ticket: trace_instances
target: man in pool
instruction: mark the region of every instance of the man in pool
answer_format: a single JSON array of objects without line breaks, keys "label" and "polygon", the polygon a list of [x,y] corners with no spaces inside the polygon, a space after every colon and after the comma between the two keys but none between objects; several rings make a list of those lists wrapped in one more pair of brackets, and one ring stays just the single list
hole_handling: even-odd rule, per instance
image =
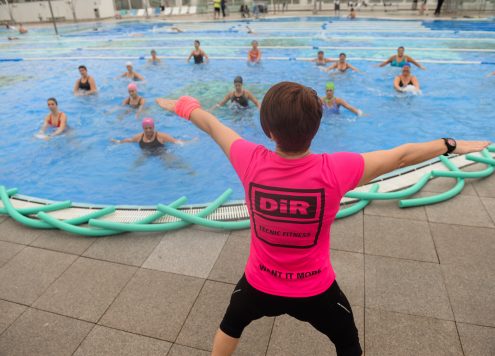
[{"label": "man in pool", "polygon": [[168,134],[156,131],[154,121],[152,118],[144,118],[142,124],[143,132],[137,134],[132,137],[123,139],[122,140],[116,139],[111,139],[112,142],[120,144],[123,143],[138,143],[141,148],[145,150],[150,150],[152,151],[163,147],[167,142],[181,145],[185,142],[176,139],[169,135]]},{"label": "man in pool", "polygon": [[133,70],[133,66],[132,62],[128,61],[126,64],[127,71],[122,74],[121,77],[126,77],[130,79],[135,81],[144,80],[144,77],[138,73]]},{"label": "man in pool", "polygon": [[326,64],[331,62],[335,62],[335,60],[329,58],[325,58],[324,53],[324,52],[320,50],[317,54],[317,57],[311,60],[311,62],[313,62],[318,66],[326,66]]},{"label": "man in pool", "polygon": [[230,100],[232,104],[237,105],[237,107],[246,108],[249,106],[249,101],[252,101],[259,110],[260,106],[259,102],[249,90],[243,89],[243,80],[241,76],[234,77],[234,83],[235,91],[230,92],[226,95],[223,100],[211,108],[212,111],[217,108],[222,106]]},{"label": "man in pool", "polygon": [[356,108],[350,105],[344,100],[340,98],[335,97],[334,94],[335,90],[335,86],[333,82],[327,82],[326,85],[326,93],[325,97],[320,98],[323,104],[324,112],[332,114],[340,114],[340,106],[344,107],[358,116],[363,116],[362,110]]},{"label": "man in pool", "polygon": [[97,91],[96,83],[93,77],[88,75],[87,69],[85,65],[80,65],[78,68],[81,76],[76,82],[73,89],[74,95],[78,96],[79,95],[88,95],[95,94]]}]

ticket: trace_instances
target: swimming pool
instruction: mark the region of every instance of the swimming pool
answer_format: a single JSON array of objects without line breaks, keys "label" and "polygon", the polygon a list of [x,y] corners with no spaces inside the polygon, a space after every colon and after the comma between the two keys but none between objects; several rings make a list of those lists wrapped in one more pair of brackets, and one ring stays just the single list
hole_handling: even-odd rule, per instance
[{"label": "swimming pool", "polygon": [[[325,116],[313,145],[314,152],[351,151],[361,152],[391,147],[406,142],[416,142],[448,136],[470,139],[495,139],[495,104],[493,100],[494,78],[484,78],[495,66],[481,63],[495,63],[495,27],[493,21],[414,21],[362,20],[351,22],[319,17],[254,21],[248,24],[257,34],[251,35],[245,32],[246,22],[186,23],[177,24],[186,32],[178,34],[169,32],[172,23],[157,21],[109,24],[72,25],[61,28],[62,36],[55,39],[49,29],[31,29],[29,35],[18,41],[6,41],[6,31],[1,32],[0,52],[3,59],[25,59],[17,62],[0,62],[0,116],[3,122],[0,145],[1,184],[19,188],[21,193],[53,200],[68,199],[83,203],[148,205],[171,201],[182,195],[188,196],[190,203],[210,202],[228,187],[234,188],[233,199],[243,199],[242,187],[224,155],[207,136],[183,120],[158,108],[152,101],[157,97],[177,97],[184,94],[196,96],[207,109],[220,100],[233,87],[232,79],[241,74],[247,89],[260,99],[272,84],[285,80],[295,81],[313,87],[323,96],[326,81],[334,80],[337,95],[368,114],[360,119],[344,109],[339,116]],[[146,115],[155,118],[157,130],[190,142],[183,147],[169,146],[165,156],[145,156],[136,144],[114,145],[109,139],[129,137],[143,130],[132,113],[127,114],[119,106],[127,94],[127,81],[116,77],[125,71],[126,60],[132,60],[136,70],[147,79],[145,84],[138,83],[139,93],[148,100]],[[406,46],[406,53],[425,64],[427,71],[412,69],[422,85],[423,95],[412,97],[396,94],[392,88],[393,77],[399,72],[397,68],[376,68],[377,60],[393,55],[400,44]],[[229,108],[215,110],[219,118],[246,138],[273,147],[260,129],[258,112],[254,108],[240,113]],[[66,113],[71,130],[65,135],[47,142],[33,138],[47,112],[46,99],[52,96],[58,99],[60,109]],[[346,52],[350,62],[364,72],[329,76],[302,58],[313,58],[318,48],[334,59],[341,52]],[[83,63],[97,82],[99,94],[93,97],[73,97],[72,88],[79,75],[76,67]],[[185,63],[194,39],[198,39],[212,60],[205,67]],[[260,67],[247,66],[244,59],[252,39],[258,39],[265,59]],[[152,47],[165,59],[161,66],[148,65],[141,57],[148,55]]]}]

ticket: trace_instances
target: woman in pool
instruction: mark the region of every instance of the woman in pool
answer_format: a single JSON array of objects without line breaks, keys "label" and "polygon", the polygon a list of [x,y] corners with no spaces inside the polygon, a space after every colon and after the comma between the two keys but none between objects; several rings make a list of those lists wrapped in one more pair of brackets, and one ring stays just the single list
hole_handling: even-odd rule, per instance
[{"label": "woman in pool", "polygon": [[324,56],[324,52],[320,50],[319,52],[318,50],[317,56],[316,58],[311,60],[313,62],[318,66],[326,66],[327,63],[331,62],[335,62],[335,61],[329,58],[325,58]]},{"label": "woman in pool", "polygon": [[359,116],[363,116],[363,112],[359,109],[355,108],[347,103],[344,99],[338,98],[334,96],[335,86],[333,82],[328,82],[326,85],[326,96],[321,98],[325,111],[332,114],[340,114],[340,106],[344,107],[348,110]]},{"label": "woman in pool", "polygon": [[258,109],[260,108],[260,104],[251,92],[243,88],[243,80],[241,76],[237,76],[234,80],[234,84],[235,90],[227,94],[222,101],[215,105],[211,110],[222,106],[229,101],[235,104],[239,107],[246,108],[249,106],[249,100],[253,102]]},{"label": "woman in pool", "polygon": [[[48,109],[49,107],[50,112],[45,118],[42,126],[38,134],[44,137],[44,138],[48,138],[56,136],[62,134],[67,127],[67,117],[65,113],[59,111],[58,106],[58,101],[54,98],[49,98],[47,101]],[[45,131],[49,128],[55,128],[54,132],[47,136],[46,137]]]},{"label": "woman in pool", "polygon": [[165,147],[163,146],[168,142],[181,145],[185,142],[178,140],[167,134],[155,131],[155,126],[153,118],[145,118],[142,122],[143,132],[137,134],[130,138],[126,138],[121,140],[116,139],[112,139],[113,142],[119,144],[124,143],[128,143],[137,142],[142,149],[149,150],[154,150]]},{"label": "woman in pool", "polygon": [[83,64],[78,67],[81,77],[77,80],[73,89],[74,95],[78,96],[79,95],[88,95],[95,94],[97,90],[96,84],[94,78],[88,75],[87,68]]},{"label": "woman in pool", "polygon": [[137,109],[136,116],[137,119],[143,108],[145,103],[145,99],[143,97],[139,96],[137,92],[137,88],[136,84],[132,83],[128,84],[128,89],[129,97],[124,100],[123,103],[124,106],[128,106],[132,108]]},{"label": "woman in pool", "polygon": [[406,63],[412,63],[418,67],[424,70],[427,69],[411,57],[404,54],[405,50],[404,46],[399,46],[397,50],[397,55],[394,55],[379,65],[379,67],[382,67],[390,63],[391,66],[400,67],[401,67]]},{"label": "woman in pool", "polygon": [[195,39],[194,44],[194,50],[192,51],[187,59],[187,62],[189,62],[192,56],[194,59],[194,63],[196,64],[200,64],[204,63],[204,61],[208,62],[208,57],[206,53],[200,48],[200,41]]},{"label": "woman in pool", "polygon": [[344,53],[340,53],[339,56],[339,61],[335,63],[331,66],[326,69],[323,71],[327,72],[331,70],[337,70],[342,73],[345,72],[349,69],[350,69],[356,72],[360,72],[359,70],[347,62],[346,61],[346,54]]},{"label": "woman in pool", "polygon": [[411,74],[411,66],[409,63],[405,63],[402,68],[402,73],[394,78],[394,87],[396,91],[402,92],[409,91],[409,90],[417,92],[421,91],[420,90],[420,86],[418,81],[416,77]]},{"label": "woman in pool", "polygon": [[190,121],[214,140],[227,156],[243,185],[251,222],[250,251],[244,274],[231,294],[230,303],[214,339],[212,356],[233,355],[245,326],[264,316],[277,316],[286,314],[308,323],[324,334],[335,344],[337,356],[359,356],[362,352],[351,306],[337,283],[330,259],[330,228],[339,209],[341,198],[349,191],[395,169],[419,163],[447,153],[461,154],[483,150],[490,142],[458,141],[451,139],[440,139],[425,143],[406,144],[392,149],[361,154],[348,152],[315,154],[310,151],[311,143],[318,130],[322,116],[321,101],[314,90],[296,83],[282,82],[271,87],[263,99],[260,115],[261,126],[264,132],[277,146],[274,151],[246,140],[210,113],[202,109],[200,103],[192,97],[182,97],[177,100],[157,99],[160,106]]},{"label": "woman in pool", "polygon": [[135,81],[144,80],[144,77],[138,73],[133,70],[133,65],[130,61],[126,63],[126,65],[127,71],[122,74],[121,77],[125,77]]},{"label": "woman in pool", "polygon": [[261,51],[258,47],[258,41],[254,40],[253,40],[251,44],[252,44],[252,48],[251,49],[248,53],[248,62],[251,63],[256,64],[260,63],[261,57]]},{"label": "woman in pool", "polygon": [[148,59],[148,63],[153,64],[160,64],[161,62],[161,60],[158,56],[157,58],[157,54],[156,50],[152,49],[150,53],[151,54],[151,58]]}]

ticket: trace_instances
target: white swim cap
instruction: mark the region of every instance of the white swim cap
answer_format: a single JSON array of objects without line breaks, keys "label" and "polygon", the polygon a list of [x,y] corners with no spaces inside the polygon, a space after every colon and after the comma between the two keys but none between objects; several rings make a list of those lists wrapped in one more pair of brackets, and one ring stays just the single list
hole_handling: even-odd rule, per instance
[{"label": "white swim cap", "polygon": [[133,66],[132,62],[128,61],[127,63],[126,61],[126,66]]}]

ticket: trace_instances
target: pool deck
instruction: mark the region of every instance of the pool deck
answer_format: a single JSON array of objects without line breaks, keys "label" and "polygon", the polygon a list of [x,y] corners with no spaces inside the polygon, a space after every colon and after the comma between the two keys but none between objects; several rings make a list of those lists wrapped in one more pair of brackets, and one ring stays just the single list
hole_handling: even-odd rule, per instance
[{"label": "pool deck", "polygon": [[[143,234],[134,233],[102,238],[77,237],[60,232],[28,229],[5,217],[0,217],[0,356],[27,355],[170,355],[209,355],[213,336],[226,308],[235,284],[242,274],[249,249],[249,231],[221,232],[191,228],[169,233]],[[351,217],[335,222],[332,233],[332,259],[339,283],[352,305],[363,348],[367,355],[469,355],[495,355],[495,175],[481,180],[469,180],[461,194],[447,202],[425,207],[399,209],[394,201],[372,203],[363,211]],[[246,329],[236,355],[267,355],[272,356],[335,355],[333,344],[308,325],[286,316],[259,319]],[[421,191],[422,196],[450,189],[454,179],[436,178]],[[482,170],[485,165],[473,165],[466,170]]]}]

